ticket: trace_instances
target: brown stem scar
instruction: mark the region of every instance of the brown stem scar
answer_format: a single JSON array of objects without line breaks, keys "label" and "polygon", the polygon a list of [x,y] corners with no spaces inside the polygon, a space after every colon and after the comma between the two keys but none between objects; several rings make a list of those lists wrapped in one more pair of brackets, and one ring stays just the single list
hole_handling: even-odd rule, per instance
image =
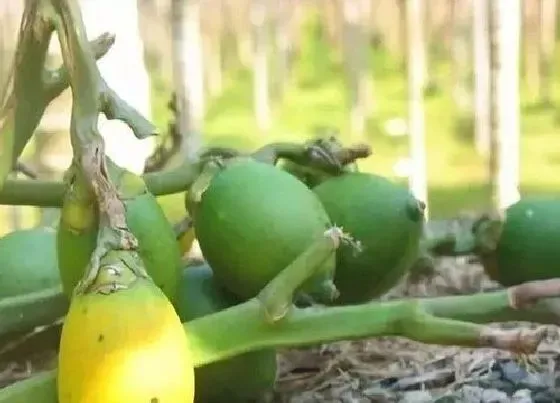
[{"label": "brown stem scar", "polygon": [[118,191],[114,184],[110,180],[106,164],[106,158],[104,150],[104,142],[101,137],[98,141],[85,151],[82,157],[83,166],[85,170],[97,199],[99,207],[100,214],[106,218],[112,228],[121,232],[121,246],[125,249],[133,249],[137,247],[138,241],[128,230],[126,219],[126,211],[124,203],[119,197]]},{"label": "brown stem scar", "polygon": [[507,331],[489,328],[485,328],[480,335],[480,347],[488,347],[512,351],[512,352],[522,354],[530,354],[535,352],[541,342],[548,334],[548,329],[545,325],[535,330],[524,329],[508,330]]},{"label": "brown stem scar", "polygon": [[532,306],[541,299],[546,298],[560,297],[560,279],[558,278],[553,279],[534,281],[525,283],[511,287],[507,290],[510,306],[514,309],[521,309]]},{"label": "brown stem scar", "polygon": [[366,158],[372,154],[372,150],[370,145],[364,143],[364,144],[359,143],[351,146],[347,148],[341,150],[341,154],[339,157],[343,165],[350,163],[358,159]]}]

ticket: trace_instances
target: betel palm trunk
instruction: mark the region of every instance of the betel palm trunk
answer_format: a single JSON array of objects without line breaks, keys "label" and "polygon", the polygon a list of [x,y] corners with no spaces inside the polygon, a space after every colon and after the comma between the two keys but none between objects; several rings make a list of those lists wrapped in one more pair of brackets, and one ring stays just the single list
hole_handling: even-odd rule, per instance
[{"label": "betel palm trunk", "polygon": [[[407,42],[408,56],[407,60],[408,80],[408,111],[410,146],[411,163],[412,167],[409,181],[411,190],[416,198],[428,205],[427,180],[427,168],[425,142],[424,92],[425,86],[425,46],[422,21],[423,0],[406,0],[407,28]],[[428,207],[424,213],[428,218]]]},{"label": "betel palm trunk", "polygon": [[475,145],[478,153],[487,158],[490,152],[490,49],[489,26],[489,0],[472,1],[472,21],[474,72],[473,76],[474,82],[474,95]]},{"label": "betel palm trunk", "polygon": [[192,159],[200,149],[202,141],[201,136],[205,107],[204,71],[202,44],[200,28],[200,0],[173,0],[171,8],[171,18],[173,50],[172,54],[173,60],[173,80],[177,98],[177,111],[179,132],[182,136],[181,156]]},{"label": "betel palm trunk", "polygon": [[521,4],[520,0],[495,0],[489,2],[490,22],[491,85],[490,110],[491,136],[492,142],[490,164],[493,206],[496,211],[502,211],[510,205],[519,200],[519,178],[520,152],[519,147],[520,127],[519,64],[520,24]]}]

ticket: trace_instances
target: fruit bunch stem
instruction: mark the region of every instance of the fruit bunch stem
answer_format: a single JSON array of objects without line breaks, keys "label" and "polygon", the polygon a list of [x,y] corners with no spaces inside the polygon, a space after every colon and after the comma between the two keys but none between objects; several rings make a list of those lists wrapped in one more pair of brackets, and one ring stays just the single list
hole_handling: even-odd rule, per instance
[{"label": "fruit bunch stem", "polygon": [[[280,320],[273,324],[263,321],[261,301],[256,297],[246,302],[215,314],[185,323],[193,351],[193,363],[196,368],[247,352],[265,348],[303,346],[335,341],[384,336],[400,336],[426,343],[498,348],[523,353],[533,353],[546,334],[546,326],[530,331],[519,328],[505,331],[480,325],[498,321],[530,321],[535,323],[560,325],[560,279],[554,279],[525,284],[502,290],[471,295],[427,298],[412,300],[396,300],[388,302],[373,302],[359,305],[323,308],[293,308]],[[45,373],[39,374],[0,390],[0,403],[12,403],[36,401],[43,403],[56,403],[56,369]]]},{"label": "fruit bunch stem", "polygon": [[[193,341],[196,367],[260,348],[302,346],[342,340],[350,340],[368,337],[399,336],[425,343],[471,347],[486,347],[508,350],[518,353],[533,353],[546,334],[547,327],[543,326],[533,331],[524,329],[500,330],[483,325],[497,320],[506,321],[528,320],[544,324],[560,324],[560,280],[556,279],[526,284],[499,291],[470,295],[375,302],[357,305],[325,308],[293,308],[279,321],[272,325],[262,320],[262,306],[259,299],[255,298],[242,304],[216,314],[189,322],[188,329]],[[227,331],[227,339],[220,337],[221,330]]]}]

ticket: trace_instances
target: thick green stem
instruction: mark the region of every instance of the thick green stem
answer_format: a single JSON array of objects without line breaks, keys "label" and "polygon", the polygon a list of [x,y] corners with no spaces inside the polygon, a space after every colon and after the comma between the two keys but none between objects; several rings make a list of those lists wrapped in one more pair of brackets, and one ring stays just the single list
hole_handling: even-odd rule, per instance
[{"label": "thick green stem", "polygon": [[26,180],[12,179],[8,179],[0,192],[0,204],[9,205],[24,205],[42,207],[62,207],[63,199],[65,192],[65,184],[61,181]]},{"label": "thick green stem", "polygon": [[423,304],[436,316],[481,323],[503,322],[514,321],[524,321],[543,324],[560,325],[560,279],[552,279],[521,284],[504,290],[486,293],[481,293],[470,296],[449,296],[424,299]]},{"label": "thick green stem", "polygon": [[[429,344],[452,345],[506,349],[518,352],[533,352],[545,332],[542,328],[533,333],[521,334],[519,329],[505,332],[475,324],[475,322],[493,322],[492,315],[498,315],[504,321],[530,320],[550,324],[560,324],[560,299],[551,297],[560,297],[560,280],[549,280],[516,286],[506,290],[473,295],[390,301],[340,307],[293,309],[279,322],[272,324],[260,320],[260,302],[255,299],[221,312],[186,323],[185,328],[193,346],[195,366],[200,366],[257,349],[306,345],[343,340],[382,336],[401,336]],[[218,336],[227,331],[228,338]]]},{"label": "thick green stem", "polygon": [[[265,319],[269,322],[276,322],[284,318],[292,306],[295,291],[307,280],[312,277],[324,261],[335,252],[339,245],[343,236],[342,231],[334,226],[314,243],[271,281],[264,288],[257,296],[263,307],[265,315]],[[338,296],[338,292],[332,281],[330,281],[331,291],[329,296],[331,300]]]},{"label": "thick green stem", "polygon": [[[153,195],[158,196],[176,193],[185,191],[189,189],[201,172],[202,166],[199,162],[192,162],[186,161],[175,168],[164,171],[149,173],[142,175],[148,189]],[[0,201],[1,199],[1,192],[0,194]]]},{"label": "thick green stem", "polygon": [[0,336],[16,331],[20,331],[24,329],[31,329],[37,326],[46,325],[65,315],[69,306],[67,298],[62,291],[62,287],[56,287],[24,295],[0,299]]},{"label": "thick green stem", "polygon": [[[12,179],[8,179],[0,192],[0,204],[9,205],[24,205],[42,207],[61,207],[65,190],[65,184],[61,181],[26,180]],[[175,168],[165,171],[149,173],[142,176],[148,189],[153,195],[158,196],[176,193],[184,191],[188,189],[200,173],[200,167],[198,163],[185,163]]]},{"label": "thick green stem", "polygon": [[[65,190],[63,182],[33,180],[35,181],[7,179],[4,188],[0,190],[0,204],[11,205],[25,205],[43,207],[61,207],[63,196]],[[201,172],[204,163],[198,161],[194,162],[187,161],[176,167],[168,170],[156,172],[151,172],[142,176],[149,191],[156,196],[171,194],[186,191],[193,183]],[[301,150],[303,146],[299,145],[291,145],[288,143],[285,147],[295,147]]]},{"label": "thick green stem", "polygon": [[[545,334],[543,327],[534,332],[517,330],[503,331],[462,321],[480,322],[511,321],[529,320],[533,322],[560,325],[560,286],[560,280],[555,279],[524,284],[504,290],[472,295],[380,302],[340,307],[293,309],[280,321],[273,324],[262,321],[262,303],[256,298],[218,313],[183,324],[192,348],[194,366],[199,367],[250,351],[266,348],[301,346],[328,342],[389,335],[402,336],[425,343],[496,348],[528,353],[533,352]],[[41,403],[56,403],[56,369],[44,374],[38,375],[0,390],[0,403],[33,402],[41,395]]]}]

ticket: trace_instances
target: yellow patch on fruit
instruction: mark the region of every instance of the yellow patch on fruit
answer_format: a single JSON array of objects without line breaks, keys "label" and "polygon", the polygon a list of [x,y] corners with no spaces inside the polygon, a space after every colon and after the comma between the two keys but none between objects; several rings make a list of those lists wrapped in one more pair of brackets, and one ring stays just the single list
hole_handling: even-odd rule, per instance
[{"label": "yellow patch on fruit", "polygon": [[72,299],[68,313],[63,325],[59,352],[58,383],[59,403],[192,403],[194,399],[194,371],[187,339],[183,326],[172,305],[163,293],[149,278],[139,277],[131,270],[129,264],[134,255],[129,252],[111,252],[102,261],[97,277],[90,289],[82,294],[76,294]]}]

